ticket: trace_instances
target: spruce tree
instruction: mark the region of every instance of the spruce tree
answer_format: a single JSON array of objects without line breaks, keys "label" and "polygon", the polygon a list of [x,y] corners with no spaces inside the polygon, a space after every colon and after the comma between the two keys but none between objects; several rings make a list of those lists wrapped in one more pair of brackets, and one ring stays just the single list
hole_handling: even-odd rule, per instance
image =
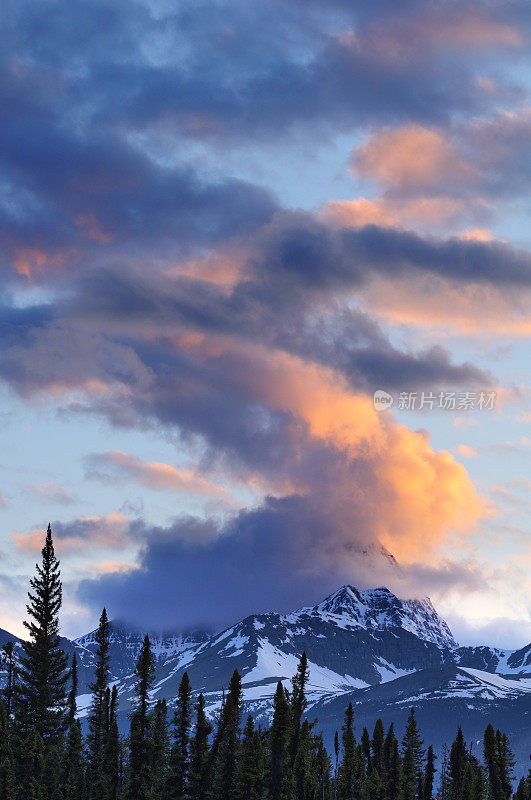
[{"label": "spruce tree", "polygon": [[189,769],[189,756],[190,730],[192,722],[192,690],[188,675],[185,671],[182,677],[179,687],[175,713],[173,719],[173,743],[171,751],[171,765],[167,791],[168,800],[181,800],[185,795],[187,781]]},{"label": "spruce tree", "polygon": [[70,689],[68,694],[67,707],[68,705],[67,722],[69,728],[75,721],[77,716],[77,703],[78,685],[77,662],[76,652],[72,654],[70,673],[69,675],[70,679]]},{"label": "spruce tree", "polygon": [[206,796],[208,780],[207,770],[209,747],[209,737],[212,731],[212,727],[205,714],[205,702],[203,694],[199,694],[195,708],[196,718],[195,731],[190,744],[190,764],[188,792],[191,800],[199,800]]},{"label": "spruce tree", "polygon": [[291,762],[293,765],[297,752],[302,719],[307,706],[306,693],[306,687],[309,677],[309,671],[307,657],[304,651],[297,667],[297,671],[292,680],[292,690],[290,699],[291,721],[291,737],[290,750]]},{"label": "spruce tree", "polygon": [[449,786],[448,761],[448,749],[445,743],[442,748],[441,777],[437,793],[437,800],[448,800]]},{"label": "spruce tree", "polygon": [[23,649],[20,672],[23,725],[26,731],[35,728],[39,735],[47,739],[58,740],[66,726],[66,704],[67,658],[60,646],[58,614],[62,603],[62,586],[60,578],[60,563],[55,556],[50,524],[47,530],[41,565],[36,565],[37,574],[30,582],[29,602],[26,607],[30,619],[24,623],[30,638],[22,643]]},{"label": "spruce tree", "polygon": [[450,751],[449,766],[449,800],[463,800],[463,793],[465,774],[467,770],[468,762],[468,754],[464,740],[461,727],[459,726],[456,738],[452,744]]},{"label": "spruce tree", "polygon": [[131,716],[131,721],[129,741],[130,753],[129,778],[125,795],[128,800],[150,800],[149,775],[150,771],[149,756],[149,694],[154,678],[155,667],[149,637],[145,635],[135,670],[137,680],[135,686],[136,697],[135,702],[135,708]]},{"label": "spruce tree", "polygon": [[13,755],[10,740],[10,728],[7,710],[2,700],[0,698],[0,800],[15,800],[16,796],[16,788]]},{"label": "spruce tree", "polygon": [[242,701],[241,678],[237,670],[235,670],[230,681],[228,694],[221,711],[220,720],[213,747],[215,757],[213,765],[213,788],[215,800],[234,800],[236,793],[236,765],[239,745],[241,708]]},{"label": "spruce tree", "polygon": [[415,713],[412,707],[406,725],[406,729],[402,743],[402,765],[401,788],[401,800],[414,800],[418,797],[419,781],[419,775],[422,775],[424,771],[424,755],[423,744],[415,717]]},{"label": "spruce tree", "polygon": [[395,736],[391,744],[389,767],[385,774],[385,788],[384,788],[386,800],[395,800],[398,798],[399,794],[401,775],[401,761],[398,744],[398,741]]},{"label": "spruce tree", "polygon": [[272,800],[286,800],[291,782],[291,777],[289,767],[289,746],[291,738],[291,714],[289,705],[283,685],[279,680],[273,700],[273,717],[269,735],[270,767],[270,788]]},{"label": "spruce tree", "polygon": [[105,757],[105,770],[107,778],[107,787],[109,800],[117,800],[119,787],[119,770],[120,740],[117,717],[118,701],[118,693],[116,685],[114,685],[111,693],[109,706],[108,723],[108,728],[106,737],[104,759]]},{"label": "spruce tree", "polygon": [[371,754],[371,744],[369,735],[365,726],[363,729],[360,743],[365,761],[365,768],[367,773],[370,773],[372,767]]},{"label": "spruce tree", "polygon": [[436,770],[435,767],[435,758],[433,747],[434,746],[430,745],[427,752],[427,759],[424,783],[423,800],[432,800],[433,796],[434,778]]},{"label": "spruce tree", "polygon": [[343,756],[338,770],[337,793],[339,800],[350,800],[361,796],[360,773],[360,760],[359,751],[357,750],[354,732],[354,713],[351,701],[345,713],[344,723],[342,727],[342,736]]},{"label": "spruce tree", "polygon": [[509,746],[507,735],[496,730],[497,754],[498,767],[501,795],[501,800],[510,800],[512,793],[512,783],[514,776],[514,767],[515,763],[513,754]]},{"label": "spruce tree", "polygon": [[39,788],[41,797],[46,800],[63,800],[63,789],[60,778],[61,770],[61,761],[59,749],[53,745],[49,745],[45,747],[42,773],[39,782]]},{"label": "spruce tree", "polygon": [[324,745],[322,734],[315,736],[315,745],[314,768],[316,773],[317,781],[316,791],[314,797],[324,800],[331,797],[331,761]]},{"label": "spruce tree", "polygon": [[0,651],[0,662],[5,672],[5,684],[0,694],[3,699],[8,720],[9,720],[14,710],[15,700],[15,694],[17,686],[19,672],[15,656],[14,645],[13,641],[8,641],[2,647]]},{"label": "spruce tree", "polygon": [[493,727],[490,723],[485,730],[483,744],[484,763],[486,768],[488,796],[489,800],[505,800],[505,795],[503,787],[503,779],[499,755],[499,746],[497,732],[496,734]]},{"label": "spruce tree", "polygon": [[78,720],[72,723],[69,729],[67,739],[63,760],[63,765],[61,778],[63,788],[64,800],[85,800],[85,774],[83,754],[83,742],[80,724]]},{"label": "spruce tree", "polygon": [[338,778],[339,756],[340,753],[339,736],[337,729],[334,734],[334,752],[335,756],[334,775],[334,798],[337,798],[337,784]]},{"label": "spruce tree", "polygon": [[25,800],[40,800],[42,796],[40,790],[44,760],[44,752],[45,748],[43,739],[36,727],[32,727],[27,734],[22,742],[20,749],[18,763],[17,776],[19,787],[19,796]]},{"label": "spruce tree", "polygon": [[293,791],[297,800],[312,800],[316,792],[316,775],[313,770],[313,743],[311,733],[311,725],[305,719],[300,728],[298,749],[293,767]]},{"label": "spruce tree", "polygon": [[168,765],[170,748],[169,727],[167,716],[167,702],[163,699],[157,702],[151,714],[150,768],[150,780],[152,796],[158,800],[168,800],[172,796],[167,792],[168,776]]},{"label": "spruce tree", "polygon": [[110,673],[109,664],[109,624],[105,607],[100,617],[98,628],[94,634],[94,639],[97,646],[96,650],[94,679],[90,685],[92,696],[88,717],[88,732],[87,743],[89,767],[89,777],[91,796],[96,800],[106,800],[109,793],[105,760],[106,735],[108,727],[108,716],[110,699],[107,693]]},{"label": "spruce tree", "polygon": [[383,723],[381,719],[378,719],[375,725],[371,742],[372,760],[373,767],[381,774],[383,770],[383,751],[385,736],[385,732]]},{"label": "spruce tree", "polygon": [[259,731],[255,730],[253,718],[249,714],[244,728],[237,766],[235,800],[265,800],[267,785],[267,764],[261,735]]}]

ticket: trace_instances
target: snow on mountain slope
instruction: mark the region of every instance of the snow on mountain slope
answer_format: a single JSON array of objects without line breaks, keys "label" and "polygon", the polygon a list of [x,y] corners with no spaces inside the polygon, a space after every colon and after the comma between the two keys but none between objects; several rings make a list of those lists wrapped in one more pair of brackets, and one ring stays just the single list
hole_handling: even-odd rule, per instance
[{"label": "snow on mountain slope", "polygon": [[351,586],[344,586],[317,606],[306,608],[284,615],[274,613],[253,615],[187,650],[186,664],[178,662],[172,653],[158,666],[155,698],[164,697],[170,700],[176,696],[180,679],[185,668],[195,690],[203,692],[212,708],[216,707],[235,668],[241,673],[244,700],[265,705],[266,700],[269,705],[279,680],[289,686],[302,652],[307,653],[310,674],[308,689],[310,703],[326,695],[335,695],[392,680],[419,670],[435,667],[453,660],[449,644],[454,642],[449,630],[428,601],[401,601],[385,588],[359,592]]},{"label": "snow on mountain slope", "polygon": [[312,707],[310,716],[319,718],[318,730],[322,731],[327,745],[333,748],[334,732],[340,727],[348,702],[353,702],[356,731],[358,737],[365,725],[371,733],[377,719],[381,718],[387,727],[393,723],[397,737],[402,738],[410,708],[415,707],[415,715],[425,741],[434,745],[437,757],[441,758],[443,744],[451,742],[455,737],[458,725],[462,727],[465,740],[473,745],[475,754],[480,755],[485,728],[490,723],[509,734],[517,762],[518,774],[526,774],[529,763],[529,748],[531,744],[531,695],[529,679],[505,679],[499,675],[449,664],[438,668],[422,670],[386,683],[334,697],[324,697]]},{"label": "snow on mountain slope", "polygon": [[455,660],[457,664],[493,673],[510,676],[531,677],[531,644],[523,648],[513,651],[485,646],[460,647],[455,650]]},{"label": "snow on mountain slope", "polygon": [[438,616],[429,598],[409,600],[401,600],[385,587],[381,587],[370,590],[360,591],[349,585],[345,585],[313,608],[303,609],[289,616],[289,620],[307,616],[319,616],[340,627],[351,628],[357,625],[368,630],[381,630],[399,628],[409,631],[423,640],[432,642],[442,647],[458,647],[445,621]]}]

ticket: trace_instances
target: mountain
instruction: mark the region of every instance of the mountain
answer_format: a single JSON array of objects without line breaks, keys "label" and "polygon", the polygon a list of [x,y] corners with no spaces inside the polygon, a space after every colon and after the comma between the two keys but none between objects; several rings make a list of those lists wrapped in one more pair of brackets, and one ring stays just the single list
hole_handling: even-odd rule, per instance
[{"label": "mountain", "polygon": [[483,732],[490,721],[500,730],[508,732],[516,760],[516,775],[527,772],[531,747],[531,678],[517,680],[504,678],[498,675],[471,668],[447,665],[436,669],[422,670],[387,683],[332,698],[323,698],[312,707],[310,717],[317,717],[327,746],[331,748],[335,731],[339,730],[346,705],[353,703],[358,734],[366,726],[371,733],[375,722],[380,717],[388,726],[392,721],[399,739],[403,735],[409,710],[413,707],[424,741],[433,745],[440,764],[442,745],[451,743],[460,724],[466,741],[470,743],[476,755],[482,757]]},{"label": "mountain", "polygon": [[[345,707],[351,699],[356,706],[357,725],[371,728],[378,716],[402,729],[410,706],[416,706],[426,741],[452,740],[460,722],[470,737],[480,738],[488,721],[510,733],[514,748],[523,754],[529,742],[522,719],[528,727],[531,696],[531,644],[514,652],[486,646],[460,648],[444,620],[440,618],[429,600],[401,600],[385,587],[362,591],[345,585],[315,606],[302,608],[289,614],[267,613],[251,615],[217,634],[204,631],[150,633],[156,668],[153,699],[166,698],[171,709],[183,674],[186,669],[195,692],[203,691],[210,715],[215,715],[234,669],[242,674],[245,713],[252,713],[258,721],[269,722],[273,694],[279,679],[289,688],[303,650],[308,655],[310,675],[308,687],[309,717],[317,717],[326,736],[340,727]],[[134,692],[134,670],[145,632],[115,621],[110,624],[110,659],[112,678],[120,693],[120,726],[126,730]],[[94,631],[73,641],[63,640],[63,645],[69,653],[76,651],[80,668],[80,692],[77,705],[82,720],[87,714],[96,647]],[[0,645],[5,638],[0,630]]]}]

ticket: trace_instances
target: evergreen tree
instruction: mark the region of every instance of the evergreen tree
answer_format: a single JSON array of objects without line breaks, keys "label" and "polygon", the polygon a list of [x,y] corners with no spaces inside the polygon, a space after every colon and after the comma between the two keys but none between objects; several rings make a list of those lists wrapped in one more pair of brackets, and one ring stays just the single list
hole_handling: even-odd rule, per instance
[{"label": "evergreen tree", "polygon": [[509,747],[507,737],[498,730],[495,733],[493,727],[490,723],[485,730],[484,739],[484,759],[487,777],[488,800],[507,800],[511,797],[514,760],[512,753]]},{"label": "evergreen tree", "polygon": [[100,617],[98,628],[94,634],[94,639],[97,645],[96,654],[94,679],[90,686],[92,696],[88,719],[89,730],[87,740],[91,794],[94,800],[106,800],[109,790],[105,766],[106,734],[108,727],[109,698],[107,694],[110,673],[109,664],[109,624],[105,607]]},{"label": "evergreen tree", "polygon": [[309,677],[309,671],[307,657],[304,651],[297,667],[297,671],[292,680],[292,690],[290,700],[291,722],[291,735],[290,750],[291,762],[293,765],[297,752],[302,719],[307,706],[306,693],[306,687]]},{"label": "evergreen tree", "polygon": [[367,730],[364,726],[362,733],[361,740],[361,746],[363,754],[365,761],[365,768],[367,773],[370,773],[372,765],[371,758],[371,744],[369,735]]},{"label": "evergreen tree", "polygon": [[450,749],[449,768],[449,800],[463,800],[463,795],[464,779],[468,764],[468,755],[461,728],[459,725],[457,736]]},{"label": "evergreen tree", "polygon": [[273,716],[271,728],[269,734],[270,766],[270,788],[272,800],[287,800],[291,779],[289,768],[289,745],[291,738],[291,716],[290,709],[284,688],[279,680],[273,701]]},{"label": "evergreen tree", "polygon": [[44,755],[42,773],[39,782],[40,797],[44,800],[63,800],[63,791],[60,778],[61,768],[61,764],[60,753],[57,747],[48,744],[44,749]]},{"label": "evergreen tree", "polygon": [[437,800],[448,800],[449,788],[448,756],[448,749],[446,744],[444,744],[442,750],[441,774],[441,778],[437,794]]},{"label": "evergreen tree", "polygon": [[135,685],[136,698],[135,703],[135,709],[132,714],[129,741],[130,753],[129,778],[125,795],[128,800],[151,800],[149,780],[150,771],[149,754],[149,694],[154,678],[155,667],[149,637],[145,635],[135,670],[137,681]]},{"label": "evergreen tree", "polygon": [[199,694],[195,707],[196,717],[195,732],[190,744],[190,763],[188,793],[192,800],[199,800],[206,796],[208,781],[207,770],[209,747],[209,737],[212,731],[212,726],[205,716],[205,702],[203,694]]},{"label": "evergreen tree", "polygon": [[299,800],[312,800],[316,792],[316,780],[317,776],[313,769],[313,743],[311,733],[311,726],[306,719],[301,725],[297,752],[293,768],[293,789],[295,797]]},{"label": "evergreen tree", "polygon": [[25,730],[33,728],[44,738],[58,740],[66,725],[66,699],[65,686],[67,679],[67,659],[60,645],[58,615],[62,602],[62,586],[60,578],[60,563],[55,556],[51,528],[49,524],[42,553],[42,563],[36,566],[37,574],[30,582],[29,602],[26,606],[30,621],[23,621],[30,638],[23,642],[23,655],[21,659],[21,684],[23,723]]},{"label": "evergreen tree", "polygon": [[62,780],[64,800],[84,800],[85,796],[85,774],[83,754],[83,745],[80,722],[77,719],[69,728],[63,761],[62,776]]},{"label": "evergreen tree", "polygon": [[337,798],[337,786],[338,778],[339,756],[340,752],[339,737],[337,729],[334,735],[334,749],[335,757],[334,780],[334,798]]},{"label": "evergreen tree", "polygon": [[244,728],[237,766],[236,785],[236,791],[235,796],[236,800],[265,800],[266,796],[267,777],[267,764],[262,739],[259,731],[255,730],[253,718],[249,714]]},{"label": "evergreen tree", "polygon": [[415,717],[414,709],[412,707],[406,725],[406,729],[402,743],[401,800],[414,800],[418,797],[419,785],[419,775],[422,775],[424,771],[424,755],[423,744]]},{"label": "evergreen tree", "polygon": [[342,728],[342,735],[343,755],[338,772],[338,778],[337,795],[340,800],[360,800],[362,793],[362,787],[364,770],[363,765],[363,755],[361,748],[357,747],[354,732],[354,713],[352,703],[349,703],[345,716],[344,724]]},{"label": "evergreen tree", "polygon": [[516,792],[514,796],[515,800],[531,800],[531,782],[528,778],[522,777],[519,782]]},{"label": "evergreen tree", "polygon": [[331,797],[331,783],[330,779],[331,767],[331,762],[324,745],[322,734],[315,737],[315,755],[314,759],[317,782],[316,789],[314,797],[324,800]]},{"label": "evergreen tree", "polygon": [[40,789],[42,776],[44,757],[44,742],[36,727],[32,727],[24,739],[20,749],[17,773],[17,777],[19,788],[19,796],[20,800],[41,800],[41,794]]},{"label": "evergreen tree", "polygon": [[116,685],[114,685],[111,692],[108,717],[108,725],[105,744],[105,750],[104,754],[105,762],[105,770],[107,778],[107,788],[109,800],[117,800],[119,787],[119,772],[120,740],[117,717],[118,701],[118,694]]},{"label": "evergreen tree", "polygon": [[230,680],[229,689],[226,700],[222,708],[218,728],[213,746],[213,750],[215,757],[213,765],[213,788],[215,800],[233,800],[236,796],[236,764],[239,744],[242,695],[241,684],[241,677],[236,669]]},{"label": "evergreen tree", "polygon": [[2,700],[0,700],[0,800],[15,800],[16,796],[16,790],[14,764],[10,741],[9,730],[10,728],[7,710]]},{"label": "evergreen tree", "polygon": [[189,767],[189,753],[190,731],[192,720],[192,691],[188,675],[185,671],[182,677],[179,687],[177,702],[173,722],[173,743],[171,753],[171,767],[168,786],[168,799],[179,800],[185,796]]},{"label": "evergreen tree", "polygon": [[[157,702],[151,715],[150,779],[151,789],[150,796],[157,800],[166,800],[172,796],[166,792],[168,781],[168,759],[170,750],[169,727],[167,716],[167,702],[163,699]],[[184,797],[184,786],[182,796]]]},{"label": "evergreen tree", "polygon": [[385,781],[384,788],[386,800],[394,800],[399,797],[399,792],[401,776],[401,761],[397,739],[394,735],[390,746],[390,758],[389,765],[385,773]]},{"label": "evergreen tree", "polygon": [[424,783],[423,800],[432,800],[433,796],[434,778],[436,770],[435,767],[435,758],[433,747],[434,746],[430,745],[427,752],[427,759]]},{"label": "evergreen tree", "polygon": [[383,772],[383,751],[385,736],[385,732],[383,723],[381,719],[378,719],[375,725],[371,742],[372,759],[372,763],[375,769],[377,769],[380,774]]},{"label": "evergreen tree", "polygon": [[67,722],[69,728],[75,722],[77,715],[77,703],[78,685],[77,662],[76,652],[75,651],[72,655],[70,674],[70,689],[67,702],[68,709]]},{"label": "evergreen tree", "polygon": [[3,699],[8,720],[9,720],[14,709],[14,700],[18,679],[18,669],[15,657],[13,641],[8,641],[2,647],[0,651],[0,663],[5,672],[5,684],[0,694]]},{"label": "evergreen tree", "polygon": [[509,746],[507,735],[496,730],[497,754],[498,768],[501,793],[501,800],[510,800],[512,793],[512,783],[514,776],[514,767],[515,763],[513,754]]}]

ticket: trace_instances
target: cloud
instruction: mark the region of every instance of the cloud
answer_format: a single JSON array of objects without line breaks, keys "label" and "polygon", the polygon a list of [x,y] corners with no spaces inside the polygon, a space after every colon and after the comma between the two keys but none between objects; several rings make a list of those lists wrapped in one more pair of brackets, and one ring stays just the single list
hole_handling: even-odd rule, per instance
[{"label": "cloud", "polygon": [[[193,519],[179,520],[167,529],[154,529],[137,522],[134,533],[146,542],[138,571],[83,583],[80,597],[89,603],[105,595],[115,615],[156,616],[164,622],[185,625],[208,621],[223,624],[254,610],[280,606],[284,610],[314,598],[346,581],[361,582],[367,569],[388,579],[396,568],[387,551],[396,553],[399,561],[409,562],[436,550],[451,528],[465,535],[485,511],[464,470],[448,453],[434,453],[424,434],[411,432],[376,413],[367,398],[351,396],[315,371],[292,362],[261,362],[257,385],[246,384],[246,392],[256,393],[267,407],[282,414],[274,427],[261,415],[272,439],[267,449],[262,445],[260,457],[246,449],[246,439],[225,424],[219,426],[217,452],[225,451],[227,466],[260,475],[280,492],[282,484],[291,486],[292,493],[268,498],[260,508],[242,511],[224,526]],[[142,597],[142,608],[137,608],[136,597]]]},{"label": "cloud", "polygon": [[459,444],[457,447],[457,452],[462,456],[466,458],[475,458],[478,456],[477,449],[464,444]]},{"label": "cloud", "polygon": [[156,619],[161,626],[186,627],[198,624],[221,625],[228,624],[249,613],[274,609],[287,611],[338,586],[336,581],[355,576],[362,581],[363,570],[369,568],[382,576],[397,569],[382,549],[376,550],[353,541],[337,541],[328,518],[303,497],[270,498],[262,508],[243,512],[220,531],[212,523],[185,519],[166,529],[144,530],[147,542],[139,569],[126,574],[105,576],[81,582],[79,592],[80,598],[91,605],[101,604],[101,597],[105,597],[112,615],[136,619],[137,623],[147,625]]},{"label": "cloud", "polygon": [[197,468],[179,469],[171,465],[160,462],[147,462],[133,455],[118,451],[110,451],[100,454],[92,454],[86,458],[87,469],[86,478],[95,479],[112,485],[121,481],[135,481],[149,489],[160,490],[170,490],[205,495],[216,495],[225,494],[226,490],[206,479],[199,474]]},{"label": "cloud", "polygon": [[353,156],[351,168],[359,176],[373,180],[385,186],[400,190],[439,188],[447,184],[452,185],[457,181],[467,183],[474,175],[474,171],[457,150],[440,132],[417,125],[408,125],[400,128],[380,131],[372,136],[367,143],[356,148]]},{"label": "cloud", "polygon": [[[248,483],[269,499],[224,523],[187,519],[161,530],[118,514],[54,523],[59,553],[85,555],[93,546],[105,552],[93,559],[93,569],[111,573],[83,586],[92,603],[104,587],[120,608],[147,595],[145,612],[166,613],[182,600],[182,617],[190,622],[219,601],[219,621],[274,597],[289,607],[361,573],[358,561],[391,570],[383,545],[407,564],[434,557],[451,533],[465,537],[486,511],[464,468],[447,453],[434,451],[424,434],[400,427],[390,414],[377,416],[369,397],[374,388],[492,387],[496,380],[483,365],[456,361],[444,347],[400,347],[387,322],[480,327],[486,313],[511,332],[525,332],[531,262],[528,254],[484,236],[431,236],[406,229],[410,224],[431,231],[456,223],[471,230],[486,226],[497,191],[505,197],[524,157],[528,117],[522,111],[493,115],[492,108],[515,108],[523,96],[510,68],[523,43],[516,31],[526,9],[518,1],[509,11],[470,2],[445,10],[408,0],[397,17],[396,3],[298,2],[193,4],[180,8],[104,1],[59,2],[52,17],[45,6],[21,0],[5,25],[1,69],[3,192],[0,208],[1,379],[23,399],[48,395],[63,415],[88,413],[103,416],[115,427],[159,430],[199,453],[194,471],[113,451],[94,456],[88,466],[106,480],[130,480],[153,489],[217,493],[216,475]],[[359,176],[383,186],[381,197],[335,201],[314,213],[283,208],[271,191],[251,181],[257,149],[266,142],[286,182],[290,176],[286,147],[295,141],[324,162],[347,134],[352,144],[366,135],[354,157]],[[41,547],[41,530],[13,534],[17,549],[33,553]],[[159,580],[164,605],[154,595]]]},{"label": "cloud", "polygon": [[[122,551],[133,545],[135,540],[131,537],[127,519],[121,513],[113,512],[104,516],[84,518],[80,518],[68,523],[58,521],[52,522],[52,527],[56,549],[59,557],[72,554],[100,548],[106,550]],[[12,532],[11,537],[17,549],[22,551],[37,553],[43,548],[45,533],[41,528],[35,528],[28,532]]]},{"label": "cloud", "polygon": [[28,489],[34,496],[56,504],[69,505],[75,502],[75,498],[74,494],[66,490],[62,487],[54,483],[44,483],[40,484],[28,484]]}]

